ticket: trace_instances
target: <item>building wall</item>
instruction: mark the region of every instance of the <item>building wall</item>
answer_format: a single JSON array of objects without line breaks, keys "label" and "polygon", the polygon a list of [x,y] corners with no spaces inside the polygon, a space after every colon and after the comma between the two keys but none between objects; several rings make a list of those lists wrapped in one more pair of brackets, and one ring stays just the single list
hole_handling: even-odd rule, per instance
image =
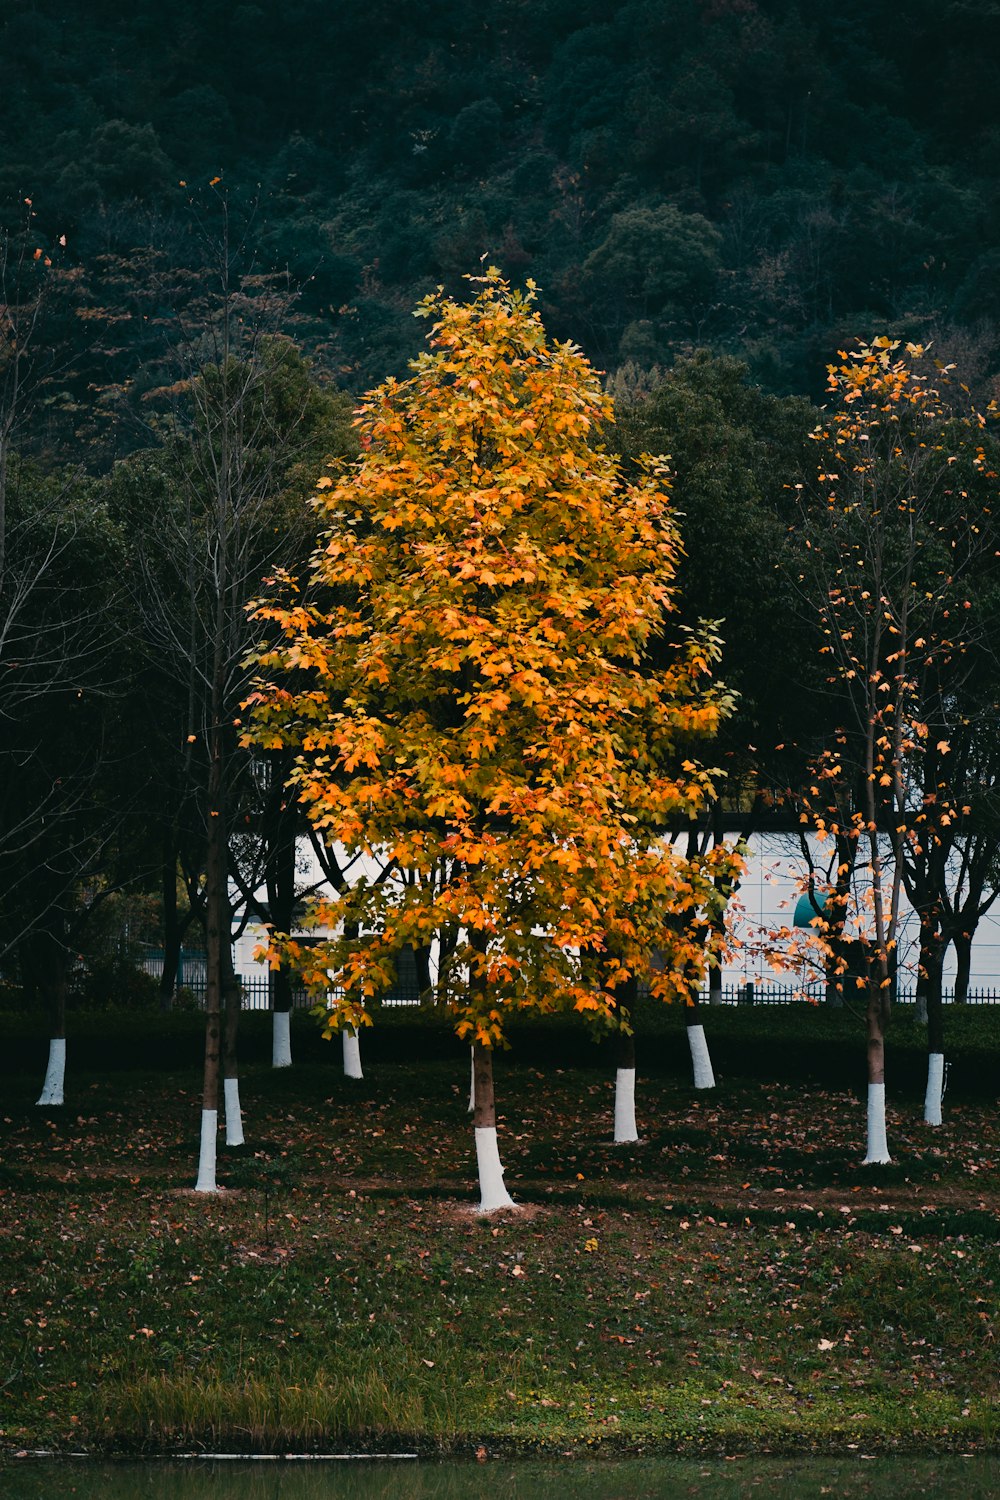
[{"label": "building wall", "polygon": [[[778,973],[766,956],[769,935],[782,926],[791,926],[795,904],[804,887],[807,870],[796,835],[768,833],[751,840],[747,873],[739,892],[737,904],[742,909],[733,924],[742,945],[723,972],[723,986],[739,986],[751,981],[760,984],[795,984],[797,972]],[[973,948],[971,988],[1000,989],[1000,900],[995,911],[982,919]],[[245,976],[265,973],[266,967],[253,953],[264,937],[262,929],[252,924],[235,944],[236,971]],[[900,985],[905,989],[915,983],[917,922],[907,905],[901,950]],[[950,948],[945,963],[945,987],[953,982],[955,962]],[[304,874],[304,885],[320,877],[314,862]],[[313,858],[307,844],[301,851],[303,867]]]},{"label": "building wall", "polygon": [[[734,985],[748,981],[788,983],[790,978],[775,973],[762,952],[764,936],[784,925],[790,927],[796,902],[803,890],[808,871],[795,834],[764,834],[751,840],[747,873],[737,898],[746,913],[738,927],[750,945],[724,970],[723,985]],[[1000,900],[995,909],[981,920],[973,946],[971,988],[1000,989]],[[900,956],[900,983],[905,989],[915,984],[918,930],[916,918],[904,897],[905,914]],[[953,951],[949,947],[945,962],[945,986],[953,984],[955,964]]]}]

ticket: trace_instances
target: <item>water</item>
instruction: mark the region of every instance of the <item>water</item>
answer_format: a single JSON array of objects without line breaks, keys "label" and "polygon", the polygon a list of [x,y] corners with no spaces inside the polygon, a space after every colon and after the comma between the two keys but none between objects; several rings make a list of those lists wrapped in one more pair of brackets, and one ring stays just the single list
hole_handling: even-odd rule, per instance
[{"label": "water", "polygon": [[202,1460],[104,1463],[89,1461],[20,1460],[0,1465],[0,1493],[4,1500],[269,1500],[481,1500],[671,1500],[694,1496],[697,1500],[807,1500],[828,1495],[833,1500],[891,1499],[927,1496],[939,1500],[994,1500],[1000,1491],[1000,1459],[995,1457],[887,1458],[852,1457],[836,1459],[657,1460],[454,1463],[399,1460],[228,1462]]}]

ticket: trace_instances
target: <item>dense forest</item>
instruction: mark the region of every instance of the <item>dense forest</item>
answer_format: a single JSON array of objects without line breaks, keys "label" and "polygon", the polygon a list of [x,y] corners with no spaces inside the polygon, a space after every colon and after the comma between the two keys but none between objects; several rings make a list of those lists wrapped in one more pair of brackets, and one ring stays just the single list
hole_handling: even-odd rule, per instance
[{"label": "dense forest", "polygon": [[[937,759],[897,745],[885,801],[926,831],[932,800],[940,868],[897,860],[898,878],[926,918],[925,953],[965,941],[1000,886],[997,868],[996,455],[984,412],[1000,389],[1000,193],[995,173],[1000,6],[850,0],[833,10],[782,0],[500,1],[475,13],[448,0],[412,7],[380,0],[363,9],[319,3],[88,6],[86,26],[65,0],[37,0],[0,19],[0,757],[0,965],[11,987],[61,1008],[68,987],[132,984],[122,945],[124,893],[132,931],[156,932],[165,949],[164,1002],[169,1003],[180,945],[217,920],[291,926],[301,894],[284,759],[251,755],[238,741],[258,628],[246,611],[273,568],[304,569],[318,524],[306,501],[327,461],[357,452],[351,412],[360,393],[406,371],[428,332],[413,310],[437,289],[461,299],[486,265],[533,294],[548,336],[573,342],[599,371],[617,417],[602,436],[632,476],[643,452],[668,454],[683,540],[675,626],[721,621],[722,674],[736,705],[710,754],[727,773],[726,816],[746,829],[779,810],[787,827],[837,817],[808,786],[817,755],[842,753],[835,735],[858,703],[849,682],[886,669],[885,647],[863,673],[845,658],[835,692],[823,653],[870,593],[841,593],[838,618],[825,615],[844,556],[900,558],[860,480],[842,510],[876,529],[830,529],[829,454],[849,441],[857,474],[895,485],[902,448],[877,447],[856,424],[836,435],[820,408],[867,400],[875,432],[879,409],[918,413],[906,433],[906,482],[919,497],[902,584],[930,602],[906,629],[913,667],[905,684]],[[336,889],[346,881],[330,849],[315,850]],[[864,344],[859,377],[835,361]],[[929,454],[917,430],[923,421],[938,435]],[[232,991],[231,954],[214,981]],[[279,976],[275,1006],[292,1003]]]},{"label": "dense forest", "polygon": [[204,184],[219,178],[247,221],[257,270],[285,272],[300,291],[300,329],[338,383],[357,391],[402,368],[420,342],[410,310],[437,283],[452,291],[485,254],[512,277],[537,281],[547,327],[574,339],[601,369],[647,371],[696,346],[737,353],[768,389],[819,395],[824,365],[841,343],[877,332],[935,342],[977,385],[989,382],[1000,357],[1000,202],[995,166],[1000,128],[994,70],[1000,51],[1000,8],[990,3],[860,0],[823,8],[791,0],[642,0],[612,6],[588,0],[500,0],[475,12],[451,0],[410,7],[383,0],[362,8],[299,0],[280,6],[195,3],[87,6],[86,24],[65,0],[10,7],[0,29],[0,202],[11,225],[31,198],[34,236],[86,281],[93,304],[113,311],[116,355],[95,383],[135,381],[149,352],[139,291],[198,265]]}]

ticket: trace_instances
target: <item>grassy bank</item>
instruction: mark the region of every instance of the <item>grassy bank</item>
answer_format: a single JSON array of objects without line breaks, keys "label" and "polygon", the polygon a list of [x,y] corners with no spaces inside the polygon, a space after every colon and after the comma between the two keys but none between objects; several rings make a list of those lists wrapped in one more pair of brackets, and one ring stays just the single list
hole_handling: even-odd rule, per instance
[{"label": "grassy bank", "polygon": [[[897,1027],[895,1057],[911,1048],[916,1082],[890,1089],[891,1167],[863,1169],[862,1048],[849,1023],[819,1013],[712,1016],[720,1088],[698,1096],[688,1088],[680,1025],[649,1040],[639,1094],[641,1144],[611,1147],[612,1068],[592,1049],[579,1054],[589,1066],[556,1067],[551,1037],[527,1038],[497,1064],[502,1152],[521,1214],[476,1220],[466,1054],[405,1028],[371,1041],[366,1082],[350,1087],[337,1068],[339,1049],[315,1050],[303,1020],[299,1065],[279,1074],[252,1060],[242,1082],[248,1149],[223,1154],[221,1195],[192,1195],[199,1115],[197,1054],[179,1067],[173,1043],[198,1035],[187,1018],[140,1019],[147,1053],[130,1069],[122,1027],[110,1059],[98,1046],[108,1018],[87,1018],[94,1056],[87,1055],[80,1018],[65,1109],[36,1110],[40,1073],[7,1052],[0,1119],[0,1442],[5,1448],[321,1450],[348,1443],[460,1452],[769,1451],[997,1446],[998,1116],[983,1088],[952,1087],[940,1130],[920,1124],[919,1036]],[[983,1014],[960,1018],[966,1061],[956,1080],[997,1078],[997,1022]],[[855,1089],[827,1081],[831,1048],[856,1046]],[[814,1075],[808,1088],[767,1074],[788,1054]],[[260,1057],[267,1031],[263,1016],[249,1028],[248,1052]]]}]

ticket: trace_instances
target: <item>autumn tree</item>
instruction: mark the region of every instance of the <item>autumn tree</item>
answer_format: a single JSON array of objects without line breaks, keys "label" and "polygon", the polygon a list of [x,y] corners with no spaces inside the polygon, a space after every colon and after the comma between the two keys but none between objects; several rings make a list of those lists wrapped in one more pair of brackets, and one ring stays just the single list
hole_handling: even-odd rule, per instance
[{"label": "autumn tree", "polygon": [[492,1057],[517,1012],[575,1010],[598,1022],[629,1024],[619,999],[638,976],[663,1000],[685,993],[680,975],[710,961],[697,922],[718,898],[713,877],[734,857],[725,850],[686,860],[661,837],[669,824],[686,820],[714,795],[713,776],[690,758],[692,744],[714,733],[728,700],[711,679],[717,644],[709,632],[676,632],[669,662],[652,672],[645,656],[652,638],[670,632],[679,541],[663,475],[655,462],[631,485],[595,439],[611,410],[594,371],[573,344],[550,343],[532,301],[490,268],[466,304],[431,295],[417,311],[432,322],[428,345],[405,382],[390,380],[367,396],[359,412],[362,458],[319,483],[315,503],[324,532],[304,588],[287,576],[259,612],[275,632],[274,645],[260,655],[252,737],[263,749],[294,748],[293,788],[323,837],[389,867],[384,879],[359,879],[337,904],[316,900],[311,924],[328,938],[308,948],[293,939],[277,946],[271,960],[292,962],[328,1005],[325,1034],[366,1025],[403,949],[436,942],[435,996],[474,1048],[474,1125],[483,1212],[509,1204],[496,1139]]},{"label": "autumn tree", "polygon": [[[980,653],[987,639],[988,613],[977,607],[979,578],[993,571],[997,540],[984,438],[985,417],[958,404],[947,388],[949,372],[931,366],[922,348],[879,338],[829,367],[830,414],[814,435],[822,459],[815,484],[803,489],[800,584],[821,618],[831,697],[838,707],[835,730],[817,757],[804,794],[803,821],[842,852],[819,927],[826,929],[846,992],[864,995],[868,1054],[868,1163],[889,1161],[885,1121],[885,1028],[889,1020],[906,896],[919,913],[939,904],[933,878],[944,879],[949,861],[939,856],[961,811],[953,750],[944,728]],[[939,1093],[944,1056],[939,1046],[931,1052],[930,1071]],[[850,938],[848,961],[841,935]]]}]

